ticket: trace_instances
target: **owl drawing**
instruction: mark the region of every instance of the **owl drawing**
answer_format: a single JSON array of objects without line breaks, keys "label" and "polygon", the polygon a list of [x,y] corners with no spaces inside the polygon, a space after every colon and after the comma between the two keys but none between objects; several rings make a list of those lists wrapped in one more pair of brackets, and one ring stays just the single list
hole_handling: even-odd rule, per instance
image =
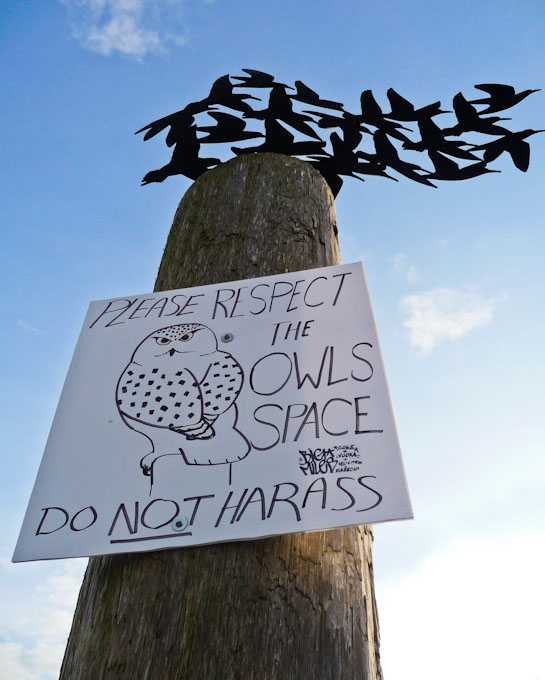
[{"label": "owl drawing", "polygon": [[[218,341],[213,331],[201,323],[186,323],[166,327],[149,334],[136,348],[118,380],[116,391],[116,402],[121,418],[128,427],[146,436],[152,445],[152,451],[143,457],[140,464],[145,475],[152,476],[154,463],[160,456],[182,454],[188,464],[208,465],[233,462],[246,456],[250,447],[246,439],[236,428],[237,414],[236,401],[243,385],[243,371],[236,359],[228,353],[218,349]],[[229,412],[230,418],[224,418],[239,441],[236,447],[226,454],[226,447],[211,442],[216,435],[216,422]]]}]

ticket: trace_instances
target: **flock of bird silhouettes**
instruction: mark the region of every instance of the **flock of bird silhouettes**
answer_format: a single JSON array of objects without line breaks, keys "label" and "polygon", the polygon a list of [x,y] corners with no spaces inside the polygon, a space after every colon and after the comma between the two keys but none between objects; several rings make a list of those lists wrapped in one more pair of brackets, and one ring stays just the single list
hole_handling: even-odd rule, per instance
[{"label": "flock of bird silhouettes", "polygon": [[[516,92],[512,86],[501,84],[481,84],[474,87],[488,96],[468,101],[460,92],[453,99],[453,110],[457,121],[455,126],[440,128],[433,119],[451,111],[442,111],[440,101],[418,109],[391,88],[387,91],[391,111],[384,113],[370,90],[362,91],[360,99],[361,113],[350,113],[341,103],[324,99],[299,80],[294,82],[295,88],[275,81],[273,76],[257,70],[243,69],[245,76],[223,76],[216,80],[206,98],[188,105],[182,110],[150,123],[136,133],[145,132],[144,141],[167,129],[166,145],[174,148],[169,164],[145,174],[142,184],[161,182],[169,176],[179,174],[195,180],[207,170],[221,163],[220,159],[200,157],[201,145],[238,143],[248,140],[261,140],[260,144],[246,147],[232,146],[231,150],[236,155],[271,152],[304,158],[321,173],[336,197],[342,185],[344,175],[363,180],[362,174],[393,178],[387,170],[394,171],[414,181],[433,187],[433,180],[463,180],[494,171],[486,166],[506,151],[519,171],[526,171],[529,165],[530,148],[526,138],[543,130],[511,131],[497,123],[508,119],[492,115],[510,108],[538,89]],[[426,152],[434,171],[401,159],[393,138],[404,151]],[[250,101],[262,103],[261,98],[242,92],[241,88],[248,90],[270,90],[266,109],[252,108]],[[479,144],[455,138],[472,133],[493,137],[492,141]],[[365,134],[372,138],[373,151],[369,152],[357,149]],[[263,121],[264,132],[247,130],[247,120]],[[212,125],[197,125],[196,116],[206,113],[216,122]],[[330,150],[326,151],[326,143],[317,130],[334,130],[329,134]],[[404,123],[418,128],[419,138],[416,142],[406,134],[415,132]],[[301,108],[301,113],[294,110],[294,102]],[[469,162],[463,166],[453,159]],[[303,137],[296,140],[294,132]]]}]

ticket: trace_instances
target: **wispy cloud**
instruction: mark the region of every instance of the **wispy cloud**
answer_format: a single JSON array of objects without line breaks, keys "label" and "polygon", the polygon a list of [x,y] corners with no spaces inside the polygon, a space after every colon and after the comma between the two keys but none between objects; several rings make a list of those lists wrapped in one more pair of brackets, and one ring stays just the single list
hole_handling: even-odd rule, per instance
[{"label": "wispy cloud", "polygon": [[149,53],[164,53],[169,44],[181,45],[185,43],[185,32],[183,20],[185,0],[60,0],[68,9],[73,34],[85,48],[106,56],[118,53],[139,59]]},{"label": "wispy cloud", "polygon": [[486,299],[468,289],[462,288],[458,289],[438,288],[429,291],[404,297],[400,303],[400,308],[404,318],[403,325],[407,328],[410,342],[425,354],[429,354],[440,342],[460,338],[476,328],[487,324],[492,320],[497,301],[490,299]]},{"label": "wispy cloud", "polygon": [[406,255],[402,253],[396,253],[392,259],[393,269],[396,274],[406,279],[409,283],[413,284],[417,282],[420,277],[418,270],[413,264],[409,263]]},{"label": "wispy cloud", "polygon": [[17,319],[17,324],[20,328],[26,332],[36,334],[40,334],[41,332],[40,330],[28,322],[24,320],[19,319],[18,321]]}]

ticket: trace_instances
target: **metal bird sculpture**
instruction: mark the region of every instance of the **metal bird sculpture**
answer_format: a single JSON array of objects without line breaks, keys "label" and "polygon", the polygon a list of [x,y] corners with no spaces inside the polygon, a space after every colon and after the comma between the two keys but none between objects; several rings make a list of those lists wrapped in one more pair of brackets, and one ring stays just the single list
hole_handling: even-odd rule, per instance
[{"label": "metal bird sculpture", "polygon": [[[360,97],[361,113],[352,113],[342,103],[324,98],[300,80],[296,80],[293,87],[276,81],[273,75],[254,69],[241,69],[245,75],[234,76],[224,75],[216,80],[205,98],[187,105],[184,109],[159,119],[141,128],[136,134],[143,133],[145,141],[166,130],[166,145],[173,148],[171,160],[162,168],[148,172],[142,180],[143,185],[162,181],[172,175],[181,174],[193,180],[222,162],[218,157],[201,157],[201,145],[228,144],[233,155],[270,152],[300,157],[313,165],[325,178],[336,197],[343,184],[343,177],[353,177],[363,182],[364,176],[377,176],[397,180],[389,171],[424,185],[435,187],[437,181],[458,181],[497,171],[487,165],[507,152],[518,169],[525,172],[529,167],[530,149],[527,138],[544,130],[513,131],[497,123],[511,119],[491,115],[510,108],[538,90],[516,90],[512,86],[500,84],[481,84],[474,87],[488,96],[469,100],[460,91],[452,100],[454,122],[442,127],[437,122],[452,111],[443,110],[439,101],[418,107],[391,88],[386,92],[391,111],[384,113],[371,90],[362,90]],[[427,158],[433,170],[415,163],[421,157]],[[260,145],[247,144],[248,140],[262,138]]]},{"label": "metal bird sculpture", "polygon": [[302,156],[318,153],[323,150],[325,142],[318,140],[309,140],[294,142],[294,136],[276,120],[272,118],[265,120],[265,127],[266,133],[264,142],[261,146],[243,148],[231,147],[233,152],[237,155],[252,153],[274,152],[286,155]]},{"label": "metal bird sculpture", "polygon": [[511,107],[515,105],[531,94],[540,90],[538,89],[529,89],[516,93],[512,86],[500,84],[481,84],[474,87],[487,93],[489,97],[470,101],[471,104],[486,104],[487,108],[480,112],[483,114],[495,113]]},{"label": "metal bird sculpture", "polygon": [[321,99],[317,92],[316,92],[307,86],[300,80],[295,81],[296,91],[296,95],[290,95],[293,100],[299,101],[309,105],[315,106],[323,108],[332,109],[339,111],[343,111],[343,105],[342,103]]},{"label": "metal bird sculpture", "polygon": [[244,117],[265,120],[276,120],[286,124],[302,134],[320,140],[319,135],[308,125],[308,121],[313,121],[310,117],[294,111],[291,97],[286,92],[285,85],[274,84],[271,89],[267,108],[262,110],[246,113]]},{"label": "metal bird sculpture", "polygon": [[486,173],[499,172],[498,170],[487,169],[485,161],[480,161],[460,168],[456,162],[437,151],[431,150],[429,156],[436,170],[427,177],[444,181],[454,181],[473,178]]},{"label": "metal bird sculpture", "polygon": [[209,115],[216,120],[217,124],[213,126],[202,126],[198,127],[198,132],[208,132],[208,135],[199,139],[199,143],[213,143],[236,142],[259,137],[263,137],[263,133],[247,131],[245,129],[246,124],[244,120],[238,118],[230,114],[219,112],[209,112]]},{"label": "metal bird sculpture", "polygon": [[515,166],[521,171],[526,172],[529,166],[530,154],[530,146],[525,140],[527,137],[545,130],[525,130],[517,133],[509,133],[505,136],[481,146],[475,147],[476,150],[484,150],[483,160],[487,163],[492,161],[499,157],[503,152],[507,152],[511,157]]},{"label": "metal bird sculpture", "polygon": [[476,108],[465,99],[462,93],[457,93],[453,99],[453,104],[454,110],[458,123],[454,127],[443,130],[444,135],[459,135],[465,132],[476,132],[488,135],[500,135],[509,132],[506,128],[496,125],[497,122],[509,119],[493,116],[484,119]]},{"label": "metal bird sculpture", "polygon": [[146,174],[142,181],[142,186],[154,182],[161,182],[169,176],[176,174],[181,174],[191,179],[195,180],[208,169],[217,165],[220,161],[216,158],[199,158],[200,143],[196,136],[197,126],[193,125],[188,129],[188,133],[184,139],[176,143],[170,162],[158,170],[153,170]]},{"label": "metal bird sculpture", "polygon": [[396,92],[393,88],[388,88],[387,94],[391,107],[391,112],[383,115],[386,118],[401,121],[411,122],[424,120],[440,114],[449,112],[441,110],[439,101],[419,109],[415,109],[414,105]]},{"label": "metal bird sculpture", "polygon": [[261,71],[250,69],[242,69],[249,76],[233,76],[234,81],[235,80],[243,81],[235,84],[234,87],[257,88],[270,88],[274,85],[280,85],[288,89],[293,89],[293,88],[282,83],[278,83],[274,80],[274,76]]},{"label": "metal bird sculpture", "polygon": [[417,142],[408,141],[403,144],[403,148],[416,151],[437,151],[458,158],[468,160],[480,160],[477,156],[466,149],[463,149],[464,146],[471,146],[466,143],[447,139],[443,131],[430,119],[424,119],[417,122],[421,139]]},{"label": "metal bird sculpture", "polygon": [[362,122],[368,125],[375,127],[382,132],[402,141],[409,139],[402,133],[398,131],[402,129],[410,131],[410,129],[385,117],[371,90],[365,90],[360,95],[361,114],[352,114],[345,112],[345,116],[355,121]]}]

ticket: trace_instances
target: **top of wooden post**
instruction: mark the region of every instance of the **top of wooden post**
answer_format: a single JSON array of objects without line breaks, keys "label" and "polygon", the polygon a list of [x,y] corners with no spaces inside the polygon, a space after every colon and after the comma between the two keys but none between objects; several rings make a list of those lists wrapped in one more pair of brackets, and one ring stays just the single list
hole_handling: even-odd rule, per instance
[{"label": "top of wooden post", "polygon": [[179,204],[168,239],[156,282],[156,290],[172,289],[274,274],[340,263],[334,200],[328,185],[319,172],[306,162],[292,157],[270,153],[240,156],[207,172],[191,185]]}]

